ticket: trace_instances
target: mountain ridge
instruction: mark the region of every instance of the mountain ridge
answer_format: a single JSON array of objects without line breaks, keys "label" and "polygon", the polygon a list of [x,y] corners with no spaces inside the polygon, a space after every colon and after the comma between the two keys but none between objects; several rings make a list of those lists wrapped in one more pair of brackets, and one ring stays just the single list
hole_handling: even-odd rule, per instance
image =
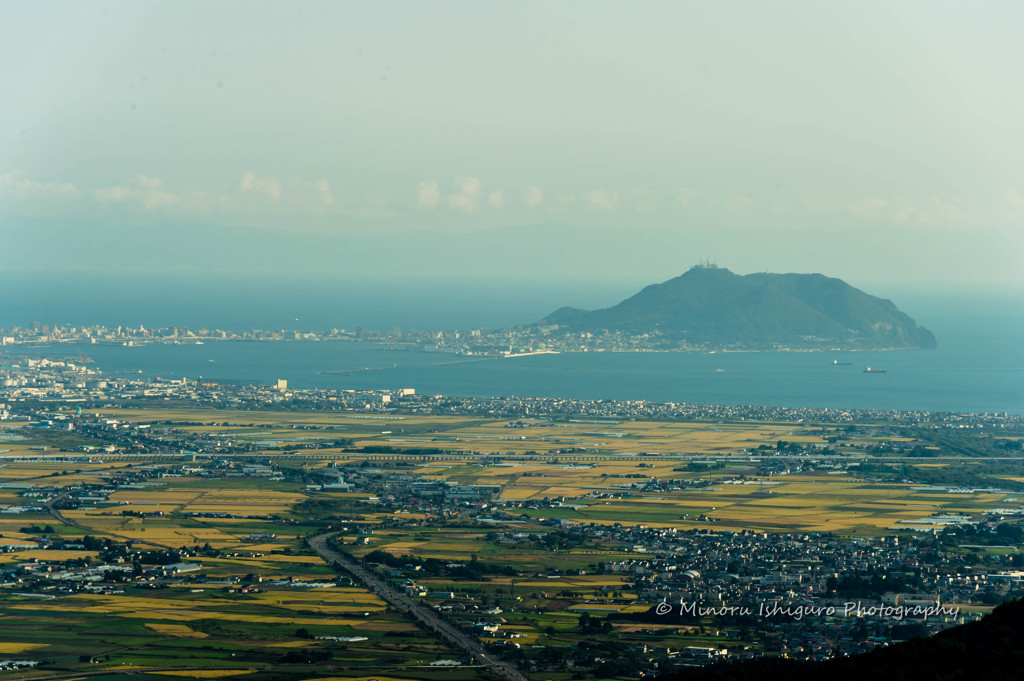
[{"label": "mountain ridge", "polygon": [[538,322],[534,326],[555,326],[568,332],[654,334],[692,344],[755,349],[780,348],[807,348],[892,349],[937,347],[934,335],[896,307],[892,301],[871,296],[839,279],[817,274],[779,274],[759,273],[740,275],[712,265],[697,265],[678,277],[648,286],[614,306],[591,311],[563,306]]}]

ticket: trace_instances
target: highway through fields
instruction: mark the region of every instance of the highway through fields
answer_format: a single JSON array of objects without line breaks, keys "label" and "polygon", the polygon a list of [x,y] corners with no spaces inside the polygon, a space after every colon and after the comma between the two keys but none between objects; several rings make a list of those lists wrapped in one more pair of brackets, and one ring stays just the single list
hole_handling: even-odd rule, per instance
[{"label": "highway through fields", "polygon": [[339,533],[331,533],[310,538],[309,543],[312,550],[327,561],[338,565],[355,577],[369,590],[398,610],[416,619],[428,629],[450,644],[462,650],[481,665],[513,681],[530,681],[514,664],[497,659],[476,640],[456,627],[442,619],[431,609],[402,594],[361,566],[328,547],[328,541]]}]

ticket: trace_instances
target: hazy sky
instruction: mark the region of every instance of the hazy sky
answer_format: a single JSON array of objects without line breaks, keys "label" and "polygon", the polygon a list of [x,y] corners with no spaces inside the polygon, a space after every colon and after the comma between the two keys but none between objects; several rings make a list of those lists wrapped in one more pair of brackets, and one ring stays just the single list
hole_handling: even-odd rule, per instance
[{"label": "hazy sky", "polygon": [[658,281],[678,274],[703,257],[736,271],[821,271],[877,293],[880,286],[999,287],[1024,293],[1024,40],[1024,2],[431,2],[7,2],[0,8],[0,270],[244,270],[452,278],[476,276],[595,277]]}]

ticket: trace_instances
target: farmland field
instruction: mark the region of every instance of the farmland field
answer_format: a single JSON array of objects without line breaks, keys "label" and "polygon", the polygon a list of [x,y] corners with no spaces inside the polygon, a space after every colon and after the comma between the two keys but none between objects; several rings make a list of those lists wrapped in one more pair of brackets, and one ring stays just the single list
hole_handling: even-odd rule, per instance
[{"label": "farmland field", "polygon": [[[145,678],[150,675],[304,681],[312,663],[348,670],[341,678],[463,679],[477,674],[472,668],[430,667],[436,661],[462,660],[464,656],[326,562],[306,546],[307,536],[336,532],[336,547],[356,559],[403,575],[397,586],[461,615],[465,626],[491,611],[503,619],[501,636],[479,636],[494,646],[572,646],[585,639],[579,623],[591,615],[620,634],[666,645],[715,645],[697,626],[655,631],[629,620],[650,608],[630,572],[605,567],[635,563],[648,550],[613,536],[620,527],[677,532],[813,533],[860,538],[933,529],[932,519],[952,514],[975,516],[1014,502],[1013,493],[992,488],[955,489],[906,481],[907,471],[937,471],[978,462],[871,458],[867,453],[912,439],[866,425],[853,432],[799,423],[523,422],[459,416],[364,418],[352,414],[184,409],[99,409],[103,417],[260,448],[250,454],[177,459],[94,451],[83,457],[38,445],[30,429],[0,457],[0,568],[7,580],[0,589],[0,616],[6,624],[0,654],[43,660],[44,666],[22,672],[25,677],[90,670]],[[422,488],[433,494],[488,485],[488,499],[442,508],[433,497],[409,493]],[[1010,469],[1002,478],[1024,481]],[[331,481],[354,481],[335,490]]]}]

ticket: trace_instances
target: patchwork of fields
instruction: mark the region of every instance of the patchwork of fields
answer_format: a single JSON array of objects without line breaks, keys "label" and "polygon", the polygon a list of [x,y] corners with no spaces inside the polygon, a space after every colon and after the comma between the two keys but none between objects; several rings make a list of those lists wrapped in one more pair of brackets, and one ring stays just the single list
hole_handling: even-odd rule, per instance
[{"label": "patchwork of fields", "polygon": [[[456,566],[487,564],[492,571],[469,576],[424,575],[416,588],[467,593],[474,608],[513,603],[521,611],[502,626],[523,645],[564,645],[575,639],[581,614],[642,613],[646,608],[624,574],[598,574],[599,566],[634,557],[634,548],[620,541],[593,540],[571,545],[544,544],[549,532],[581,525],[873,536],[911,528],[928,529],[939,514],[975,515],[1016,501],[1005,492],[953,490],[903,482],[899,472],[915,468],[939,470],[949,462],[924,460],[880,461],[871,475],[854,466],[762,466],[787,443],[812,450],[836,439],[837,431],[797,423],[523,422],[466,417],[370,416],[324,413],[206,411],[187,409],[104,409],[102,416],[244,442],[265,442],[264,449],[243,461],[275,468],[276,479],[245,477],[230,463],[201,457],[184,468],[180,461],[96,453],[66,461],[67,453],[29,448],[52,440],[20,427],[21,440],[5,441],[0,461],[0,571],[1,655],[45,661],[45,666],[20,672],[27,678],[86,669],[142,678],[148,674],[202,678],[243,675],[255,680],[311,678],[303,666],[329,659],[338,679],[472,679],[473,669],[430,668],[431,662],[462,656],[369,592],[353,584],[306,547],[306,536],[340,528],[340,541],[357,559],[383,550],[399,561],[434,560]],[[495,500],[441,513],[426,501],[397,501],[383,489],[361,486],[343,493],[319,489],[328,466],[366,472],[385,472],[427,482],[498,486]],[[866,462],[865,450],[900,438],[865,428],[843,440],[847,455]],[[89,503],[62,504],[69,490],[106,488],[114,478],[143,480],[102,494]],[[500,537],[509,531],[535,535],[512,548]],[[185,573],[161,572],[161,564],[187,564]],[[623,621],[620,632],[637,633],[641,626]],[[692,643],[710,642],[689,631]],[[110,573],[88,572],[107,563]]]}]

